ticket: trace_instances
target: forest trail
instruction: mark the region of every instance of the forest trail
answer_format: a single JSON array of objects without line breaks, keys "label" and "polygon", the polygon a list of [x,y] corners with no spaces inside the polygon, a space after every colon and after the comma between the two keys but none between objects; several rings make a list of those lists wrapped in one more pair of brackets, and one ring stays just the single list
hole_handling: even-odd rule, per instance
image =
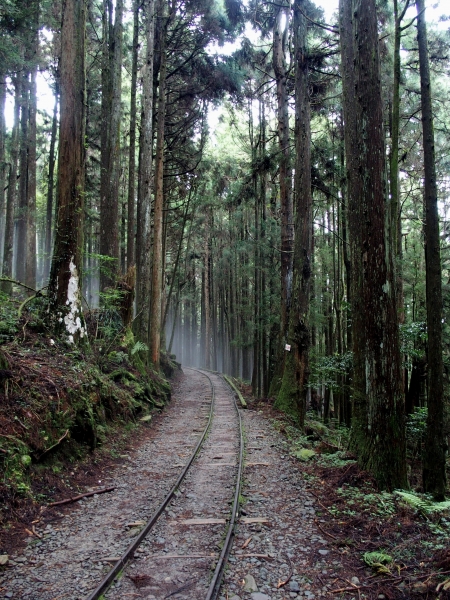
[{"label": "forest trail", "polygon": [[[32,538],[23,552],[11,557],[10,568],[1,575],[0,588],[2,597],[35,600],[83,600],[109,569],[113,557],[119,557],[139,531],[139,522],[146,521],[175,481],[181,465],[192,450],[205,423],[206,405],[210,395],[209,380],[194,371],[186,370],[175,387],[173,400],[150,428],[147,438],[130,452],[126,463],[110,472],[101,485],[116,487],[113,492],[90,497],[64,508],[64,516],[59,518],[60,508],[53,509],[55,521],[35,530],[42,539]],[[258,411],[241,411],[246,434],[246,461],[243,479],[241,517],[245,518],[238,523],[220,598],[252,598],[256,600],[321,597],[332,587],[327,581],[340,567],[339,560],[314,524],[315,512],[314,499],[305,491],[299,467],[287,456],[286,442]],[[183,585],[179,582],[192,579],[192,567],[182,563],[179,574],[172,571],[168,580],[161,582],[160,596],[140,585],[138,576],[149,552],[162,555],[187,553],[195,541],[195,552],[202,550],[204,554],[217,553],[217,540],[212,539],[210,528],[201,526],[187,532],[183,542],[170,543],[157,531],[150,536],[131,569],[134,576],[122,578],[124,589],[111,590],[106,597],[121,598],[128,597],[163,598]],[[182,496],[189,496],[195,512],[201,511],[203,500],[186,491],[191,482],[181,485]],[[177,498],[167,509],[167,519],[173,519],[180,509],[176,505],[185,498]],[[200,600],[194,590],[186,589],[173,597]],[[218,453],[214,447],[206,451]]]}]

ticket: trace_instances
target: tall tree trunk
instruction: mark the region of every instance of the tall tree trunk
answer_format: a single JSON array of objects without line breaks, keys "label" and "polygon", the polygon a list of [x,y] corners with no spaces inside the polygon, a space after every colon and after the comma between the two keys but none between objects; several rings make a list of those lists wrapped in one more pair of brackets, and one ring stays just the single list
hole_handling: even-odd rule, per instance
[{"label": "tall tree trunk", "polygon": [[[253,176],[253,185],[255,202],[254,221],[255,240],[254,241],[254,318],[253,351],[252,391],[252,394],[257,398],[261,398],[261,362],[260,343],[261,333],[260,328],[261,298],[260,293],[261,289],[260,280],[261,273],[260,262],[260,206],[258,190],[258,180],[256,172]],[[256,164],[256,153],[253,149],[255,156],[254,160]]]},{"label": "tall tree trunk", "polygon": [[[163,316],[162,325],[162,329],[165,330],[169,308],[171,302],[174,285],[178,275],[178,271],[184,238],[184,234],[189,213],[189,208],[192,195],[192,188],[191,186],[189,193],[180,230],[180,238],[173,267],[173,273],[166,300]],[[191,228],[190,227],[187,245],[187,250],[189,247],[189,241]]]},{"label": "tall tree trunk", "polygon": [[291,289],[292,283],[293,245],[294,231],[293,220],[292,179],[290,152],[289,116],[288,110],[289,106],[287,90],[287,69],[285,56],[289,26],[290,7],[282,7],[278,8],[278,13],[274,23],[273,38],[273,66],[277,87],[277,102],[278,140],[280,153],[279,170],[280,196],[281,226],[281,340],[284,347],[287,331]]},{"label": "tall tree trunk", "polygon": [[443,500],[446,492],[446,442],[444,430],[444,396],[442,342],[442,316],[443,312],[440,249],[439,222],[435,158],[433,121],[425,12],[424,0],[416,0],[417,17],[417,32],[420,68],[424,164],[425,246],[426,280],[426,297],[428,348],[427,358],[428,368],[428,413],[426,439],[423,464],[423,490],[432,494],[436,500]]},{"label": "tall tree trunk", "polygon": [[119,189],[120,165],[121,90],[122,49],[123,35],[123,0],[117,0],[115,8],[115,22],[112,28],[112,1],[104,0],[104,46],[103,57],[104,61],[102,75],[102,122],[101,167],[100,214],[100,254],[111,259],[106,262],[100,272],[100,292],[107,287],[115,285],[120,266],[119,261]]},{"label": "tall tree trunk", "polygon": [[153,120],[153,77],[155,20],[154,9],[154,0],[146,0],[144,5],[146,21],[146,57],[143,71],[139,160],[139,174],[137,219],[136,252],[137,283],[136,290],[136,308],[137,316],[135,324],[137,337],[144,343],[148,343],[149,335],[149,312],[151,272],[151,205],[152,183]]},{"label": "tall tree trunk", "polygon": [[[22,80],[20,76],[16,76],[14,80],[15,93],[14,116],[14,122],[11,135],[10,158],[10,163],[6,204],[5,229],[2,275],[7,278],[12,278],[13,272],[14,223],[14,213],[17,197],[17,174],[19,150],[20,128],[21,90]],[[0,283],[2,291],[8,294],[12,292],[12,282],[4,281]]]},{"label": "tall tree trunk", "polygon": [[127,214],[127,246],[126,255],[127,268],[135,264],[135,190],[136,144],[136,110],[138,53],[139,39],[139,14],[140,0],[134,0],[133,9],[133,31],[132,54],[132,67],[131,80],[130,103],[129,155],[128,174],[128,191]]},{"label": "tall tree trunk", "polygon": [[[5,226],[5,191],[6,171],[7,173],[5,158],[5,145],[6,127],[4,109],[5,111],[6,95],[6,77],[0,72],[0,239],[4,240]],[[0,250],[0,274],[2,273],[4,248],[2,243]]]},{"label": "tall tree trunk", "polygon": [[295,184],[295,227],[292,300],[290,311],[287,343],[291,346],[286,356],[281,388],[275,403],[276,407],[290,414],[303,426],[306,412],[306,399],[309,370],[308,361],[308,353],[310,345],[310,332],[308,320],[310,297],[311,259],[312,251],[312,209],[311,186],[311,153],[310,104],[308,86],[308,61],[306,51],[306,33],[305,0],[295,0],[294,7],[295,80],[295,131],[296,147]]},{"label": "tall tree trunk", "polygon": [[349,224],[351,251],[352,277],[353,359],[353,398],[354,408],[351,437],[351,447],[357,454],[360,466],[372,473],[382,488],[406,487],[406,454],[404,420],[404,410],[392,246],[389,239],[390,228],[390,213],[387,206],[387,187],[385,177],[385,154],[376,6],[374,0],[353,0],[352,4],[341,1],[341,30],[347,162],[349,182]]},{"label": "tall tree trunk", "polygon": [[209,208],[207,208],[206,222],[205,227],[204,254],[204,290],[203,292],[204,296],[205,318],[204,320],[205,324],[205,345],[204,349],[205,355],[205,367],[210,370],[211,366],[211,316],[210,279],[210,262],[211,258],[210,253],[210,219]]},{"label": "tall tree trunk", "polygon": [[57,193],[57,215],[55,242],[49,288],[50,317],[56,326],[63,328],[69,342],[74,342],[85,333],[81,316],[82,308],[81,279],[83,244],[84,195],[85,171],[85,0],[65,0],[63,4],[61,38],[61,97]]},{"label": "tall tree trunk", "polygon": [[393,90],[391,120],[391,144],[389,160],[390,176],[390,191],[391,229],[390,236],[394,250],[395,261],[394,266],[396,269],[400,267],[399,254],[401,251],[401,228],[399,227],[400,215],[399,188],[398,156],[399,152],[400,99],[400,82],[401,68],[400,53],[401,31],[401,21],[409,4],[409,0],[406,3],[401,15],[398,12],[398,0],[393,0],[394,16],[394,38],[393,69]]},{"label": "tall tree trunk", "polygon": [[36,243],[36,160],[37,156],[36,151],[36,123],[37,101],[36,81],[37,67],[35,64],[31,72],[30,84],[29,107],[28,148],[27,206],[28,208],[26,217],[27,221],[26,270],[25,277],[25,281],[28,286],[34,288],[36,285],[36,258],[37,254]]},{"label": "tall tree trunk", "polygon": [[49,167],[47,185],[47,202],[46,209],[45,232],[45,243],[44,276],[44,283],[48,280],[51,262],[52,243],[53,207],[54,185],[55,152],[57,133],[58,117],[59,95],[59,75],[55,75],[55,87],[54,91],[55,97],[53,114],[49,156]]},{"label": "tall tree trunk", "polygon": [[150,357],[154,365],[159,366],[161,345],[162,295],[163,231],[164,175],[164,143],[166,99],[166,35],[167,21],[165,0],[161,1],[162,10],[160,16],[164,24],[160,39],[160,61],[157,119],[157,135],[155,165],[155,191],[153,245],[152,270],[151,305],[149,339]]},{"label": "tall tree trunk", "polygon": [[[20,137],[19,166],[19,181],[18,206],[16,224],[17,243],[16,262],[16,277],[20,282],[25,282],[26,274],[26,263],[27,233],[28,195],[27,191],[28,185],[28,143],[29,107],[29,72],[25,70],[22,75],[22,83],[21,90],[22,94],[21,103],[21,114]],[[29,60],[29,53],[26,53],[26,60]]]}]

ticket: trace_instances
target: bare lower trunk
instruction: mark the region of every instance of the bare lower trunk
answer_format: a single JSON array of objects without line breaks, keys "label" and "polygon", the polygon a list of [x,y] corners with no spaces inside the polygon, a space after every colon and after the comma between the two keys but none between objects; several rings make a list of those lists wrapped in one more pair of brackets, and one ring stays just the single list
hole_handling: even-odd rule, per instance
[{"label": "bare lower trunk", "polygon": [[28,183],[28,133],[29,111],[29,81],[28,72],[22,73],[22,83],[21,90],[22,94],[21,101],[20,148],[19,155],[19,180],[18,203],[16,226],[17,243],[16,262],[16,277],[20,282],[25,282],[26,272],[27,225],[28,201],[28,195],[27,191]]},{"label": "bare lower trunk", "polygon": [[122,41],[123,37],[123,0],[117,0],[115,8],[115,22],[113,28],[111,24],[112,3],[107,0],[104,4],[104,43],[102,82],[102,132],[101,165],[100,216],[100,255],[107,257],[100,274],[100,292],[107,287],[115,285],[119,270],[119,190],[120,156],[121,100]]},{"label": "bare lower trunk", "polygon": [[54,187],[55,152],[58,120],[59,92],[59,82],[55,83],[55,99],[52,122],[52,126],[49,155],[49,168],[47,184],[47,203],[46,210],[45,233],[45,244],[44,275],[44,283],[48,280],[50,270],[52,246],[53,205]]},{"label": "bare lower trunk", "polygon": [[153,131],[152,123],[153,115],[153,70],[154,48],[154,0],[146,0],[144,5],[146,18],[146,56],[143,72],[141,124],[139,162],[139,176],[137,216],[136,253],[137,281],[136,290],[136,334],[141,342],[148,343],[149,331],[149,314],[151,271],[151,207]]},{"label": "bare lower trunk", "polygon": [[135,264],[135,185],[136,141],[136,116],[137,74],[139,34],[139,12],[140,0],[135,0],[133,8],[134,17],[133,32],[132,59],[132,70],[130,100],[130,130],[129,141],[130,145],[129,150],[128,183],[127,222],[127,231],[126,262],[128,268]]},{"label": "bare lower trunk", "polygon": [[154,223],[153,244],[152,277],[150,327],[149,336],[150,358],[154,365],[159,366],[161,343],[162,300],[163,230],[164,174],[164,142],[166,95],[166,71],[165,26],[161,36],[160,55],[161,59],[159,77],[159,86],[157,120],[158,125],[157,132],[155,179]]},{"label": "bare lower trunk", "polygon": [[431,98],[431,88],[428,55],[424,0],[416,0],[416,4],[418,16],[417,23],[420,69],[424,162],[424,182],[426,289],[428,348],[427,362],[428,366],[428,408],[427,429],[423,465],[423,485],[426,492],[432,493],[436,500],[443,500],[446,492],[446,442],[444,430],[445,415],[444,410],[443,362],[442,349],[442,318],[443,312],[438,205],[434,143],[433,118]]},{"label": "bare lower trunk", "polygon": [[[5,184],[7,169],[6,170],[5,153],[5,140],[6,128],[4,110],[5,110],[6,92],[6,80],[3,74],[0,74],[0,239],[4,239],[5,225]],[[3,261],[3,254],[4,250],[3,245],[0,248],[0,275],[2,271]]]},{"label": "bare lower trunk", "polygon": [[28,286],[32,288],[36,287],[36,258],[37,254],[36,249],[36,113],[37,109],[36,80],[37,67],[34,67],[31,73],[30,89],[29,110],[28,147],[28,158],[27,213],[27,235],[26,258],[26,266],[25,281]]}]

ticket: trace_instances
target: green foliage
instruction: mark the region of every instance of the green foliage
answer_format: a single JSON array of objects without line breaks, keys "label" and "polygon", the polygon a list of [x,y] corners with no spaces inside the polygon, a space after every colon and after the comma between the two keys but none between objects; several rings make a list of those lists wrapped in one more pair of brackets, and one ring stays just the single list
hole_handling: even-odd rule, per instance
[{"label": "green foliage", "polygon": [[12,301],[9,296],[0,291],[0,344],[10,341],[15,337],[19,330],[19,321],[17,313],[17,306]]},{"label": "green foliage", "polygon": [[330,468],[338,468],[355,463],[354,459],[349,457],[347,451],[338,451],[333,453],[323,453],[318,456],[318,463],[321,467]]},{"label": "green foliage", "polygon": [[304,448],[299,450],[292,452],[292,456],[293,456],[304,462],[309,461],[309,460],[317,455],[315,451],[310,449]]},{"label": "green foliage", "polygon": [[411,415],[408,415],[406,423],[406,436],[407,448],[409,455],[413,458],[417,457],[421,450],[426,430],[426,424],[428,411],[427,407],[416,407]]},{"label": "green foliage", "polygon": [[107,339],[113,337],[122,330],[123,324],[118,310],[118,306],[123,293],[116,289],[110,288],[100,294],[100,301],[101,307],[98,318],[99,327],[99,331],[102,337]]},{"label": "green foliage", "polygon": [[414,358],[420,359],[424,356],[425,350],[425,346],[427,338],[426,323],[422,321],[418,322],[406,323],[400,325],[400,332],[401,350],[402,354],[407,355],[410,360]]},{"label": "green foliage", "polygon": [[148,352],[149,350],[148,346],[144,343],[138,340],[133,346],[130,351],[131,356],[134,356],[136,353],[141,352]]},{"label": "green foliage", "polygon": [[310,376],[308,384],[311,388],[317,387],[324,384],[329,390],[337,391],[341,389],[340,379],[344,377],[351,367],[352,363],[352,352],[347,352],[343,354],[335,354],[331,356],[320,356],[314,353],[311,355],[310,368]]},{"label": "green foliage", "polygon": [[374,492],[372,487],[368,486],[363,486],[362,488],[354,487],[345,483],[342,487],[337,490],[337,494],[345,501],[342,505],[337,505],[328,509],[335,517],[352,516],[358,513],[365,514],[378,519],[387,519],[393,516],[396,512],[395,498],[391,493],[385,492]]},{"label": "green foliage", "polygon": [[450,500],[439,502],[435,502],[428,496],[423,495],[421,496],[408,492],[397,490],[394,493],[401,497],[404,502],[416,510],[424,516],[428,516],[442,513],[450,511]]},{"label": "green foliage", "polygon": [[375,551],[371,552],[367,552],[363,554],[363,559],[366,564],[371,567],[378,567],[381,565],[388,565],[393,562],[393,558],[389,555],[383,552],[379,551]]},{"label": "green foliage", "polygon": [[2,451],[3,465],[2,463],[3,475],[3,481],[6,486],[11,489],[22,495],[28,495],[30,490],[28,473],[31,462],[31,458],[29,454],[29,449],[26,443],[17,437],[10,435],[2,435],[0,438],[0,447]]}]

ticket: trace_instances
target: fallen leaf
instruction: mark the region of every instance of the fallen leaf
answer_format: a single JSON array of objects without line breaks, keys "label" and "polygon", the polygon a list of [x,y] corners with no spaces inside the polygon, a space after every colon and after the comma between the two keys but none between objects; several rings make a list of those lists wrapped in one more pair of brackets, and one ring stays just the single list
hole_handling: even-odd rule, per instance
[{"label": "fallen leaf", "polygon": [[247,547],[252,539],[252,537],[249,537],[244,543],[241,548],[244,549]]}]

